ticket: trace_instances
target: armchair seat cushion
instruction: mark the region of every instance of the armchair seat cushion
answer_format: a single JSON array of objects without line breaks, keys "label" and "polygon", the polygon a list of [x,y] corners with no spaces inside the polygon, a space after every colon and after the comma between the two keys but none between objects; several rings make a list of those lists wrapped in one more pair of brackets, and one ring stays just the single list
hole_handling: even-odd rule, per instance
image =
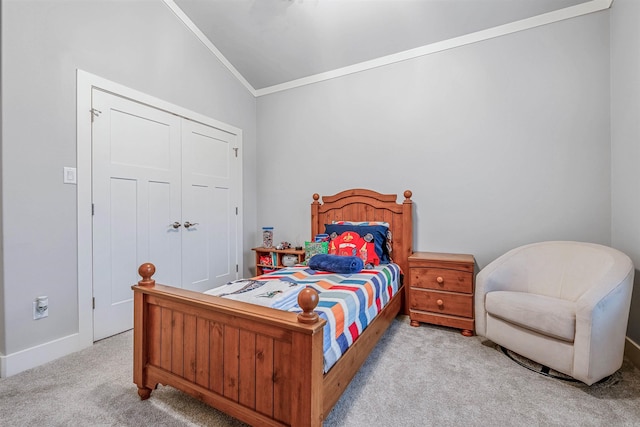
[{"label": "armchair seat cushion", "polygon": [[574,341],[576,325],[576,306],[574,302],[547,296],[515,291],[493,291],[486,294],[485,306],[486,312],[490,315],[541,334],[572,343]]}]

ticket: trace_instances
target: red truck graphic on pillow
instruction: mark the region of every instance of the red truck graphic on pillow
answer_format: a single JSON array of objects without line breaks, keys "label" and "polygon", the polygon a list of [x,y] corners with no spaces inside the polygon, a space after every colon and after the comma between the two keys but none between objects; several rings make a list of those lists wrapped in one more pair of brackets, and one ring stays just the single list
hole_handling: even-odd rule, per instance
[{"label": "red truck graphic on pillow", "polygon": [[329,248],[329,254],[344,256],[355,256],[361,258],[366,265],[376,266],[380,264],[380,260],[375,251],[375,247],[372,234],[367,234],[363,237],[356,233],[351,231],[347,231],[338,236],[337,233],[332,233]]}]

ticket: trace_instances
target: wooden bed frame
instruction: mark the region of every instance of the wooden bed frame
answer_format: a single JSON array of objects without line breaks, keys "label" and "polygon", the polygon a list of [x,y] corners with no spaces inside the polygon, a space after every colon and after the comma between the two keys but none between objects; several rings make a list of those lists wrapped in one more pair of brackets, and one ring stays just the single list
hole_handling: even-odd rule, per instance
[{"label": "wooden bed frame", "polygon": [[[400,290],[331,369],[323,375],[323,328],[325,321],[314,316],[313,309],[317,304],[317,295],[309,289],[308,300],[299,302],[305,313],[299,314],[267,308],[155,283],[152,276],[156,268],[151,264],[143,264],[139,270],[142,280],[134,287],[134,381],[141,399],[147,399],[158,384],[169,385],[253,426],[320,426],[382,335],[403,307],[404,287]],[[412,204],[410,191],[404,191],[405,200],[398,205],[396,195],[386,195],[363,189],[352,189],[321,198],[315,193],[311,206],[312,236],[324,231],[324,225],[334,220],[369,221],[387,221],[393,236],[393,259],[406,274],[408,270],[407,260],[412,251]]]}]

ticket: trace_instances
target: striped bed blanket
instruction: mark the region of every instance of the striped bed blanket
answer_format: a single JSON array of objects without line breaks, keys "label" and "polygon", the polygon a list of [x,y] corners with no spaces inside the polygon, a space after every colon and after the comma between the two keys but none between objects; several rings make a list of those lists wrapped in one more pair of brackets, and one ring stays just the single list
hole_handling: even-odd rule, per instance
[{"label": "striped bed blanket", "polygon": [[207,294],[222,297],[278,309],[287,310],[297,303],[297,297],[299,293],[305,286],[294,282],[283,281],[271,278],[265,278],[263,279],[242,279],[227,283],[228,284],[203,292]]},{"label": "striped bed blanket", "polygon": [[[340,357],[360,335],[368,325],[397,292],[400,281],[400,267],[395,264],[386,264],[354,274],[339,274],[313,270],[304,266],[298,266],[281,269],[261,276],[254,277],[252,280],[267,282],[277,280],[283,282],[313,287],[319,294],[320,300],[315,311],[327,322],[324,329],[324,373],[328,372]],[[301,312],[296,298],[289,301],[290,307],[284,306],[278,308],[295,312]]]}]

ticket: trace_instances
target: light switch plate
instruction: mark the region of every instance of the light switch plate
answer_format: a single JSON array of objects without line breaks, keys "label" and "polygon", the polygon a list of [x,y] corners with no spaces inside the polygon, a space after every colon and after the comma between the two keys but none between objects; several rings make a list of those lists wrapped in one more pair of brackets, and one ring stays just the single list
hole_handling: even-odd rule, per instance
[{"label": "light switch plate", "polygon": [[63,170],[63,183],[70,184],[75,184],[77,183],[76,176],[76,168],[70,167],[64,167]]}]

